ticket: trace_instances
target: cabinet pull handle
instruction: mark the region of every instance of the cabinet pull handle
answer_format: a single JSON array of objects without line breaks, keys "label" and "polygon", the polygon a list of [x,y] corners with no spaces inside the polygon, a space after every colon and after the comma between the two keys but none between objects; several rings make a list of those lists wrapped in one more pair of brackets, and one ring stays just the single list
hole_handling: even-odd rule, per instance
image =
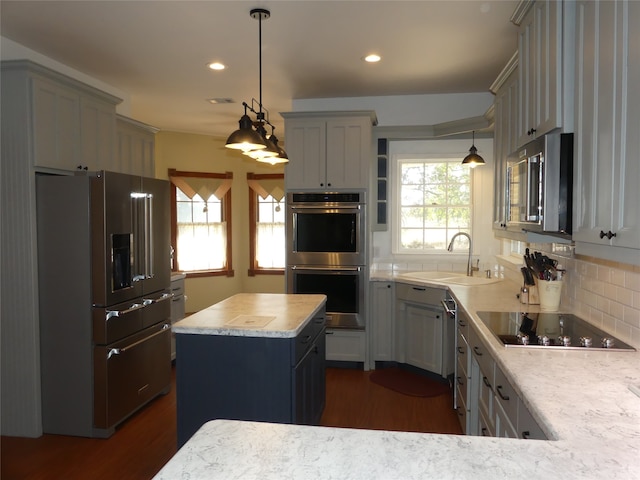
[{"label": "cabinet pull handle", "polygon": [[458,346],[457,349],[458,353],[460,354],[464,354],[464,349],[462,347]]},{"label": "cabinet pull handle", "polygon": [[486,427],[482,427],[481,432],[482,436],[488,436],[488,429]]},{"label": "cabinet pull handle", "polygon": [[483,353],[479,351],[479,347],[475,346],[473,347],[474,349],[474,353],[478,356],[482,356],[483,354]]},{"label": "cabinet pull handle", "polygon": [[466,327],[468,325],[460,319],[458,321],[458,325],[462,327]]},{"label": "cabinet pull handle", "polygon": [[457,407],[458,414],[461,418],[463,415],[461,407]]},{"label": "cabinet pull handle", "polygon": [[483,381],[486,386],[490,388],[491,388],[491,385],[488,380],[486,376],[483,376]]},{"label": "cabinet pull handle", "polygon": [[456,379],[458,384],[460,385],[464,385],[464,382],[460,379],[463,377],[457,376]]},{"label": "cabinet pull handle", "polygon": [[610,231],[609,230],[606,234],[605,232],[601,230],[599,235],[600,239],[602,239],[606,236],[609,240],[612,238],[617,236],[617,234]]},{"label": "cabinet pull handle", "polygon": [[501,385],[496,387],[496,390],[499,396],[502,400],[509,401],[509,396],[502,393],[502,389],[503,387]]},{"label": "cabinet pull handle", "polygon": [[311,339],[312,338],[311,335],[308,335],[304,337],[301,341],[302,344],[304,344],[308,343]]},{"label": "cabinet pull handle", "polygon": [[529,439],[530,437],[530,432],[528,431],[523,431],[521,436],[522,436],[523,439]]},{"label": "cabinet pull handle", "polygon": [[420,287],[412,287],[413,290],[420,291],[426,291],[426,288]]}]

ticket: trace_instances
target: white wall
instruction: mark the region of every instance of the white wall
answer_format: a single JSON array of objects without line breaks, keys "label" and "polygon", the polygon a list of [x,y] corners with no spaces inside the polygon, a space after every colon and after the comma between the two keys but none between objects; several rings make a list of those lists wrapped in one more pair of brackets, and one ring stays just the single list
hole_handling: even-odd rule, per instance
[{"label": "white wall", "polygon": [[433,125],[483,115],[493,103],[494,97],[491,93],[487,92],[454,94],[430,95],[404,95],[373,97],[319,98],[311,99],[301,99],[293,100],[292,107],[294,111],[330,111],[359,110],[374,110],[378,118],[378,126],[384,127]]}]

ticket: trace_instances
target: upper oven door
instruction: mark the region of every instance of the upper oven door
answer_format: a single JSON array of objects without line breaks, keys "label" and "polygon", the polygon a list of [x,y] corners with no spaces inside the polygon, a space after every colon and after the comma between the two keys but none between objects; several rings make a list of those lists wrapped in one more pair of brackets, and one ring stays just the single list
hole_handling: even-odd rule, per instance
[{"label": "upper oven door", "polygon": [[365,265],[365,218],[364,205],[353,205],[343,206],[337,205],[325,206],[298,204],[289,204],[287,219],[287,264],[292,265]]}]

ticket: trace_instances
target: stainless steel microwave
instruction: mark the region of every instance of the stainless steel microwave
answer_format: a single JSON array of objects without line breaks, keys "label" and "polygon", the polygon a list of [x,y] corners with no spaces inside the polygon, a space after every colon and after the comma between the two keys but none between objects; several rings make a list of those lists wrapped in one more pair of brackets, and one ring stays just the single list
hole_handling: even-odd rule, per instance
[{"label": "stainless steel microwave", "polygon": [[507,179],[506,206],[507,226],[509,230],[541,232],[563,234],[571,234],[572,212],[573,152],[573,134],[552,133],[543,136],[525,145],[507,159]]}]

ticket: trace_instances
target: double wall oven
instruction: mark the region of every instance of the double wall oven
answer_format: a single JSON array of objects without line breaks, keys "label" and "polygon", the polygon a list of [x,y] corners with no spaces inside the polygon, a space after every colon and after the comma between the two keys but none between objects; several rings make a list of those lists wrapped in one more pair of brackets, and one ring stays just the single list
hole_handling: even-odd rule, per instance
[{"label": "double wall oven", "polygon": [[287,293],[315,294],[319,293],[327,295],[327,327],[360,330],[364,329],[365,290],[366,286],[366,200],[364,191],[346,192],[289,192],[287,196]]}]

